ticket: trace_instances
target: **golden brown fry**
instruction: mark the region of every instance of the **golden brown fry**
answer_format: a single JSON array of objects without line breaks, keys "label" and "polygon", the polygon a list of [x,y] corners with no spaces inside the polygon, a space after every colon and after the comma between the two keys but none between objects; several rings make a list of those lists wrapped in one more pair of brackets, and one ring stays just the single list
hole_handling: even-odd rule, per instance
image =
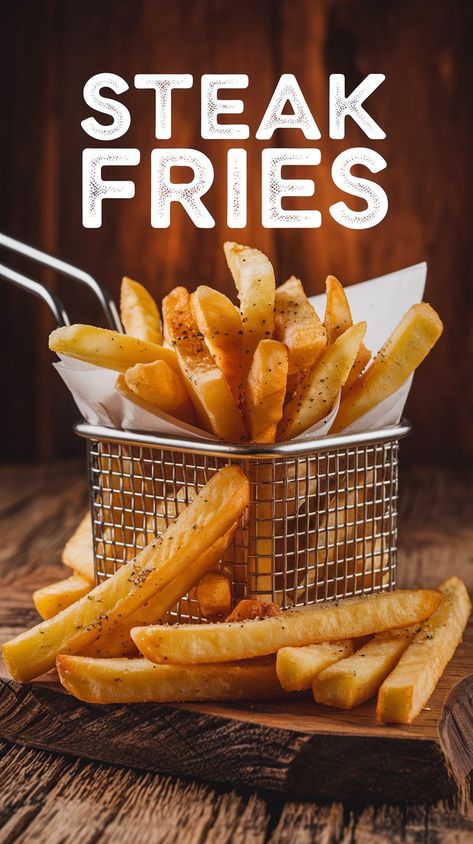
[{"label": "golden brown fry", "polygon": [[344,709],[351,709],[368,700],[376,694],[380,685],[395,665],[411,641],[416,627],[414,627],[377,634],[354,654],[329,667],[316,676],[312,685],[313,694],[317,703]]},{"label": "golden brown fry", "polygon": [[368,635],[420,622],[430,616],[440,602],[440,593],[433,590],[400,590],[396,592],[377,593],[359,598],[346,599],[297,610],[287,610],[280,615],[262,620],[200,625],[181,625],[177,627],[151,626],[132,630],[131,635],[143,655],[155,662],[165,661],[182,663],[199,662],[219,662],[250,658],[274,653],[284,646],[298,646]]},{"label": "golden brown fry", "polygon": [[191,313],[188,291],[183,287],[176,287],[163,301],[163,316],[166,336],[173,344],[182,373],[200,423],[206,429],[227,442],[239,442],[246,438],[246,433],[240,412],[224,374],[211,355]]},{"label": "golden brown fry", "polygon": [[232,622],[253,619],[261,619],[279,615],[283,612],[279,606],[272,602],[263,602],[254,598],[246,598],[241,600],[232,611],[225,621]]},{"label": "golden brown fry", "polygon": [[243,325],[240,313],[237,307],[223,294],[206,286],[199,286],[195,292],[190,295],[190,302],[193,316],[209,350],[228,382],[236,401],[240,401],[243,382]]},{"label": "golden brown fry", "polygon": [[163,361],[156,361],[148,364],[137,364],[126,371],[124,378],[127,387],[142,400],[164,412],[176,417],[191,424],[195,421],[193,406],[190,400],[188,392],[182,378]]},{"label": "golden brown fry", "polygon": [[301,281],[293,276],[289,280],[277,288],[275,292],[274,337],[284,343],[288,351],[288,371],[290,375],[312,368],[327,344],[327,333],[315,310],[306,297]]},{"label": "golden brown fry", "polygon": [[93,539],[91,517],[89,511],[87,511],[80,523],[64,547],[62,554],[62,562],[67,566],[91,582],[95,581]]},{"label": "golden brown fry", "polygon": [[67,578],[53,583],[47,586],[34,591],[32,596],[35,607],[40,616],[44,619],[49,619],[66,607],[85,595],[93,588],[93,583],[79,574],[75,573]]},{"label": "golden brown fry", "polygon": [[80,700],[97,704],[156,702],[160,703],[223,700],[266,700],[281,697],[283,693],[276,677],[274,659],[215,665],[156,665],[144,659],[93,659],[85,657],[61,655],[57,660],[57,668],[61,682],[68,691]]},{"label": "golden brown fry", "polygon": [[[324,323],[327,331],[328,343],[332,344],[345,331],[353,325],[351,311],[345,291],[340,282],[334,276],[329,275],[326,280],[326,309]],[[362,342],[355,361],[343,389],[342,396],[350,388],[369,362],[371,353]]]},{"label": "golden brown fry", "polygon": [[85,649],[81,650],[81,655],[108,658],[127,656],[133,656],[137,653],[137,649],[130,637],[130,632],[132,628],[156,623],[165,619],[167,613],[176,605],[180,598],[189,593],[199,580],[217,565],[230,544],[237,525],[235,523],[229,531],[198,557],[186,570],[176,577],[130,616],[121,620],[107,633],[101,635]]},{"label": "golden brown fry", "polygon": [[127,334],[150,343],[161,345],[163,340],[161,321],[157,305],[150,293],[143,285],[127,277],[123,277],[121,286],[120,305],[120,312],[121,320]]},{"label": "golden brown fry", "polygon": [[231,607],[231,590],[229,578],[223,574],[215,572],[208,572],[199,582],[196,588],[196,597],[202,617],[209,619],[219,618],[228,615]]},{"label": "golden brown fry", "polygon": [[271,443],[275,441],[277,426],[282,417],[286,388],[288,364],[288,356],[284,344],[276,340],[269,339],[260,341],[255,351],[249,374],[246,381],[244,392],[244,415],[250,437],[253,442],[260,443]]},{"label": "golden brown fry", "polygon": [[26,682],[52,668],[59,653],[78,653],[102,634],[113,628],[118,621],[129,616],[186,569],[221,536],[228,531],[247,506],[249,499],[249,482],[239,467],[229,466],[221,469],[214,475],[193,501],[159,539],[150,544],[132,561],[120,567],[114,575],[97,586],[87,595],[51,619],[40,624],[4,644],[3,651],[5,662],[12,676],[20,682]]},{"label": "golden brown fry", "polygon": [[49,348],[58,354],[64,355],[101,367],[119,372],[123,372],[138,363],[148,363],[158,360],[162,360],[175,371],[179,373],[179,368],[174,351],[170,349],[110,330],[88,325],[76,324],[55,329],[49,336]]},{"label": "golden brown fry", "polygon": [[434,309],[427,302],[411,306],[371,364],[357,380],[352,388],[343,398],[331,433],[336,433],[346,428],[398,389],[421,363],[435,344],[443,331],[443,324]]},{"label": "golden brown fry", "polygon": [[287,691],[299,691],[309,689],[316,675],[332,664],[344,659],[353,653],[353,639],[347,639],[331,642],[327,642],[299,647],[284,647],[277,652],[276,665],[276,670],[279,681],[283,689]]},{"label": "golden brown fry", "polygon": [[244,358],[243,362],[244,376],[248,372],[254,352],[260,340],[272,337],[274,322],[275,282],[273,267],[268,258],[259,250],[231,242],[227,242],[223,245],[227,263],[234,280],[240,302],[240,310],[242,318],[244,335]]},{"label": "golden brown fry", "polygon": [[417,716],[428,701],[447,665],[460,642],[471,612],[471,602],[464,583],[456,577],[451,577],[439,587],[442,598],[441,603],[428,620],[423,623],[414,640],[404,652],[397,665],[384,682],[379,691],[376,713],[378,719],[386,723],[411,723]]},{"label": "golden brown fry", "polygon": [[284,408],[284,414],[278,430],[278,439],[288,440],[303,432],[322,419],[327,415],[345,382],[356,358],[366,330],[366,322],[360,322],[350,328],[323,352],[315,366],[296,388],[294,395]]}]

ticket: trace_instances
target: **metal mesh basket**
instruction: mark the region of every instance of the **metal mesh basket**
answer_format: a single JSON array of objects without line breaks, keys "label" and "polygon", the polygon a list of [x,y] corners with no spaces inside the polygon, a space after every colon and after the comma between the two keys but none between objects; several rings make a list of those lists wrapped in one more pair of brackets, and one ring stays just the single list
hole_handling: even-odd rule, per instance
[{"label": "metal mesh basket", "polygon": [[[394,588],[396,579],[398,461],[398,440],[410,431],[406,423],[366,434],[300,441],[267,447],[245,447],[124,432],[82,424],[75,431],[87,439],[90,495],[97,580],[111,576],[118,566],[135,556],[141,547],[164,530],[215,471],[231,462],[240,465],[250,480],[252,502],[240,522],[233,541],[219,565],[230,574],[233,602],[250,595],[288,607]],[[184,597],[170,614],[174,621],[201,621],[198,604],[192,594]]]}]

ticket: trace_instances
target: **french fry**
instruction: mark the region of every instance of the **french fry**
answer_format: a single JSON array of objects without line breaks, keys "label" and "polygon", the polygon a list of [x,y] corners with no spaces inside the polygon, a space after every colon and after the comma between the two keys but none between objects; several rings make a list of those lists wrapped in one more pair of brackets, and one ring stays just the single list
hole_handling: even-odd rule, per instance
[{"label": "french fry", "polygon": [[43,619],[49,619],[68,606],[88,593],[93,587],[93,583],[79,574],[73,574],[67,578],[38,589],[33,592],[33,600],[36,610]]},{"label": "french fry", "polygon": [[229,578],[223,574],[215,572],[209,572],[198,583],[196,589],[196,596],[201,615],[206,619],[210,619],[227,616],[231,608],[231,590]]},{"label": "french fry", "polygon": [[80,523],[68,541],[67,541],[62,553],[62,561],[65,565],[91,582],[95,581],[93,540],[91,519],[89,511],[87,511]]},{"label": "french fry", "polygon": [[378,720],[387,723],[411,723],[427,703],[441,676],[461,640],[471,612],[471,602],[464,583],[456,577],[451,577],[439,587],[442,598],[441,603],[428,620],[424,622],[413,641],[405,651],[393,671],[386,679],[379,690],[376,712]]},{"label": "french fry", "polygon": [[268,700],[281,697],[283,693],[276,677],[274,659],[241,663],[213,665],[156,665],[144,659],[96,659],[78,656],[60,655],[57,660],[59,677],[64,687],[78,699],[97,704],[155,702],[159,703],[230,700]]},{"label": "french fry", "polygon": [[283,689],[287,691],[299,691],[309,689],[315,677],[322,671],[332,664],[349,656],[353,653],[353,640],[348,639],[331,642],[327,642],[299,647],[284,647],[277,652],[276,663],[276,670],[279,681]]},{"label": "french fry", "polygon": [[288,355],[284,344],[276,340],[269,339],[260,341],[255,351],[244,389],[244,416],[252,442],[263,443],[271,443],[275,441],[277,426],[282,417],[286,388],[288,364]]},{"label": "french fry", "polygon": [[241,316],[237,307],[223,294],[206,286],[199,286],[190,297],[191,310],[199,330],[203,334],[207,347],[226,378],[236,401],[240,402],[243,383],[243,325]]},{"label": "french fry", "polygon": [[421,363],[438,340],[443,330],[443,324],[434,309],[427,302],[411,306],[371,364],[357,380],[351,389],[343,398],[331,433],[337,433],[346,428],[402,386],[407,379]]},{"label": "french fry", "polygon": [[275,615],[279,615],[283,612],[279,606],[272,602],[263,602],[254,598],[246,598],[239,601],[225,621],[232,622],[253,619],[261,619],[271,617]]},{"label": "french fry", "polygon": [[249,485],[246,477],[238,466],[228,466],[219,470],[161,537],[149,545],[132,561],[120,567],[114,575],[97,586],[88,594],[54,617],[21,634],[3,645],[3,653],[6,664],[13,678],[21,682],[26,682],[52,668],[59,653],[78,653],[96,639],[101,633],[105,634],[121,619],[130,615],[189,567],[194,561],[234,524],[247,506],[249,498]]},{"label": "french fry", "polygon": [[172,580],[154,596],[131,615],[119,621],[113,628],[103,635],[99,635],[90,645],[81,651],[81,655],[108,658],[127,656],[133,656],[137,653],[137,649],[130,636],[131,629],[140,626],[152,624],[165,619],[166,615],[176,604],[180,598],[186,594],[212,569],[216,566],[230,544],[237,525],[235,523],[229,531],[209,548],[183,572]]},{"label": "french fry", "polygon": [[156,360],[163,360],[170,368],[179,374],[179,369],[174,350],[110,330],[88,325],[76,324],[55,329],[49,336],[49,346],[50,350],[100,367],[124,373],[128,369],[138,363],[150,363]]},{"label": "french fry", "polygon": [[296,388],[294,395],[284,408],[284,414],[278,430],[278,439],[288,440],[303,432],[327,415],[346,380],[356,358],[366,330],[366,322],[360,322],[350,328],[323,352],[315,366]]},{"label": "french fry", "polygon": [[[326,307],[324,324],[327,331],[328,343],[332,344],[341,334],[353,325],[351,311],[345,291],[340,282],[334,276],[329,275],[326,280]],[[342,395],[347,392],[367,365],[371,357],[371,353],[362,342],[357,356],[342,391]]]},{"label": "french fry", "polygon": [[248,372],[253,354],[260,340],[272,337],[274,324],[275,280],[273,268],[268,258],[259,250],[231,242],[225,242],[224,251],[227,263],[234,280],[240,302],[240,310],[242,318],[244,335],[244,355],[243,366]]},{"label": "french fry", "polygon": [[314,698],[317,703],[344,709],[351,709],[373,697],[383,681],[398,661],[412,639],[416,628],[410,628],[379,633],[352,655],[328,667],[315,677],[312,684]]},{"label": "french fry", "polygon": [[200,625],[181,625],[177,627],[152,626],[133,629],[131,635],[143,656],[155,662],[169,661],[179,663],[202,662],[222,662],[256,657],[274,653],[284,646],[301,646],[320,642],[364,636],[417,623],[429,617],[439,604],[441,598],[440,593],[434,590],[400,590],[396,592],[375,594],[297,610],[288,610],[279,615],[262,620]]},{"label": "french fry", "polygon": [[166,336],[172,342],[186,384],[198,418],[203,427],[212,432],[218,437],[228,442],[239,442],[246,438],[246,433],[243,420],[228,383],[222,371],[210,353],[192,315],[188,291],[183,287],[176,287],[163,301],[163,316]]},{"label": "french fry", "polygon": [[312,368],[327,344],[327,333],[315,310],[306,297],[301,281],[293,276],[275,290],[274,333],[274,337],[284,343],[288,351],[288,371],[290,375]]},{"label": "french fry", "polygon": [[163,361],[155,361],[148,364],[137,364],[126,371],[123,377],[127,388],[135,394],[145,402],[167,413],[191,424],[195,421],[193,406],[182,378]]},{"label": "french fry", "polygon": [[162,345],[163,339],[161,321],[157,305],[150,293],[143,285],[127,277],[123,277],[121,286],[120,305],[120,312],[121,320],[127,334],[150,343]]}]

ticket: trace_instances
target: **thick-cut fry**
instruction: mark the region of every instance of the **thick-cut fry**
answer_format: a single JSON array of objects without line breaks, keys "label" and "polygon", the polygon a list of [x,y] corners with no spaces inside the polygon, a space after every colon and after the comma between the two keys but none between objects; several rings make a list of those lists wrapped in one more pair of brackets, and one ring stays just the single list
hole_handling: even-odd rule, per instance
[{"label": "thick-cut fry", "polygon": [[276,665],[276,670],[279,681],[283,689],[287,691],[300,691],[310,688],[315,677],[322,671],[332,664],[344,659],[353,653],[353,640],[348,639],[332,642],[327,642],[299,647],[284,647],[277,652]]},{"label": "thick-cut fry", "polygon": [[212,619],[227,616],[231,608],[231,590],[229,578],[223,574],[212,572],[208,572],[199,582],[196,588],[196,596],[200,612],[203,617],[207,619]]},{"label": "thick-cut fry", "polygon": [[68,691],[80,700],[97,704],[156,702],[160,703],[223,700],[268,700],[280,697],[284,694],[277,680],[274,659],[215,665],[156,665],[145,659],[94,659],[78,656],[60,655],[56,661],[61,682]]},{"label": "thick-cut fry", "polygon": [[354,654],[327,668],[315,677],[312,686],[314,697],[317,703],[344,709],[350,709],[355,707],[374,696],[382,682],[395,665],[413,637],[416,627],[411,627],[406,629],[391,631],[377,634]]},{"label": "thick-cut fry", "polygon": [[240,302],[240,310],[242,318],[244,335],[244,367],[248,373],[253,354],[260,340],[272,337],[274,322],[275,280],[273,268],[268,258],[259,250],[231,242],[227,242],[223,245],[227,263],[234,280]]},{"label": "thick-cut fry", "polygon": [[174,351],[170,349],[110,330],[88,325],[76,324],[55,329],[49,336],[49,348],[58,354],[65,355],[101,367],[119,372],[123,372],[138,363],[148,363],[158,360],[162,360],[175,371],[179,373],[179,368]]},{"label": "thick-cut fry", "polygon": [[203,335],[208,348],[223,373],[229,384],[236,401],[240,401],[243,382],[243,324],[239,310],[224,294],[206,286],[199,286],[195,292],[191,294],[190,300],[192,312],[199,330]]},{"label": "thick-cut fry", "polygon": [[253,442],[262,443],[271,443],[275,441],[277,426],[282,417],[286,388],[288,364],[288,357],[286,348],[283,343],[276,340],[268,339],[260,341],[255,351],[249,374],[246,381],[244,393],[244,415],[250,437]]},{"label": "thick-cut fry", "polygon": [[331,433],[342,431],[398,389],[421,363],[438,340],[443,330],[443,324],[434,309],[427,302],[411,306],[371,364],[357,380],[352,388],[343,398]]},{"label": "thick-cut fry", "polygon": [[161,345],[163,340],[161,321],[157,305],[150,293],[143,285],[127,277],[123,277],[121,286],[120,307],[121,320],[127,334],[150,343]]},{"label": "thick-cut fry", "polygon": [[301,281],[293,276],[275,290],[274,337],[284,343],[288,351],[289,374],[298,373],[303,370],[312,369],[327,344],[327,333],[315,310],[306,297]]},{"label": "thick-cut fry", "polygon": [[442,598],[440,605],[427,621],[423,623],[414,640],[403,654],[397,665],[379,689],[376,713],[378,720],[388,723],[411,723],[417,716],[428,701],[437,683],[460,642],[471,612],[471,602],[464,583],[456,577],[451,577],[439,587]]},{"label": "thick-cut fry", "polygon": [[[326,280],[326,307],[324,323],[327,331],[328,344],[332,344],[344,332],[353,325],[351,311],[345,291],[340,282],[334,276],[329,275]],[[367,365],[371,357],[371,352],[362,343],[343,390],[343,393],[347,392]]]},{"label": "thick-cut fry", "polygon": [[127,387],[144,401],[173,416],[192,424],[194,420],[194,411],[185,385],[182,378],[163,361],[155,361],[148,364],[137,364],[126,371],[124,378]]},{"label": "thick-cut fry", "polygon": [[273,653],[286,646],[298,646],[368,635],[417,623],[429,617],[439,604],[441,598],[440,593],[434,590],[400,590],[396,592],[377,594],[318,605],[298,610],[288,610],[280,615],[262,620],[200,625],[181,625],[177,627],[151,626],[132,630],[131,635],[143,655],[152,661],[161,662],[165,661],[182,663],[205,662],[221,662],[255,657]]},{"label": "thick-cut fry", "polygon": [[200,423],[208,430],[227,442],[239,442],[246,438],[246,433],[241,415],[225,376],[210,353],[192,315],[188,291],[183,287],[176,287],[163,301],[163,315],[166,337],[173,344],[182,373]]},{"label": "thick-cut fry", "polygon": [[235,523],[229,531],[209,548],[183,572],[175,578],[131,615],[119,621],[113,628],[103,635],[99,635],[89,646],[81,650],[81,655],[108,658],[126,656],[133,656],[137,653],[137,649],[130,636],[131,629],[140,626],[152,624],[164,620],[167,612],[173,608],[181,597],[188,593],[208,572],[216,566],[230,544],[237,525]]},{"label": "thick-cut fry", "polygon": [[246,598],[241,600],[232,611],[225,621],[232,622],[253,619],[261,619],[271,617],[275,615],[279,615],[283,612],[279,606],[272,602],[263,602],[254,598]]},{"label": "thick-cut fry", "polygon": [[286,404],[283,417],[278,430],[278,438],[288,440],[305,431],[328,414],[340,390],[343,386],[355,361],[366,330],[366,322],[360,322],[350,328],[323,352],[315,366],[297,387],[291,400]]},{"label": "thick-cut fry", "polygon": [[86,579],[92,582],[95,580],[93,543],[92,528],[90,513],[87,512],[70,538],[66,543],[62,553],[62,562],[75,572],[81,575]]},{"label": "thick-cut fry", "polygon": [[79,574],[73,574],[68,578],[58,581],[34,591],[32,596],[35,607],[40,616],[44,619],[49,619],[88,593],[93,587],[93,583]]},{"label": "thick-cut fry", "polygon": [[16,637],[2,646],[5,662],[14,680],[27,681],[53,668],[58,653],[78,653],[102,633],[106,633],[120,620],[130,615],[149,600],[161,589],[184,571],[221,536],[228,531],[247,506],[249,498],[249,482],[239,467],[229,466],[221,469],[213,476],[191,504],[177,518],[161,537],[150,544],[132,561],[120,567],[113,576],[97,586],[87,595],[51,619]]}]

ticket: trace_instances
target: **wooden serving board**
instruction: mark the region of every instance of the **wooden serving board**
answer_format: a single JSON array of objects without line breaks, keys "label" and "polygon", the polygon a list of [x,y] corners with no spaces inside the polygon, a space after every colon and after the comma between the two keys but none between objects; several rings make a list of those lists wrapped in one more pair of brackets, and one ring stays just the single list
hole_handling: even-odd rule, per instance
[{"label": "wooden serving board", "polygon": [[[8,679],[4,667],[0,672],[0,736],[19,744],[121,765],[228,785],[275,790],[300,798],[369,802],[428,801],[464,795],[473,765],[473,625],[469,627],[461,644],[427,706],[412,726],[382,726],[376,723],[373,703],[368,703],[349,713],[315,705],[308,692],[283,702],[229,705],[224,704],[96,706],[80,703],[65,693],[53,673],[24,687]],[[16,623],[0,628],[1,642],[36,620],[28,588],[13,595],[0,597],[0,609]]]}]

